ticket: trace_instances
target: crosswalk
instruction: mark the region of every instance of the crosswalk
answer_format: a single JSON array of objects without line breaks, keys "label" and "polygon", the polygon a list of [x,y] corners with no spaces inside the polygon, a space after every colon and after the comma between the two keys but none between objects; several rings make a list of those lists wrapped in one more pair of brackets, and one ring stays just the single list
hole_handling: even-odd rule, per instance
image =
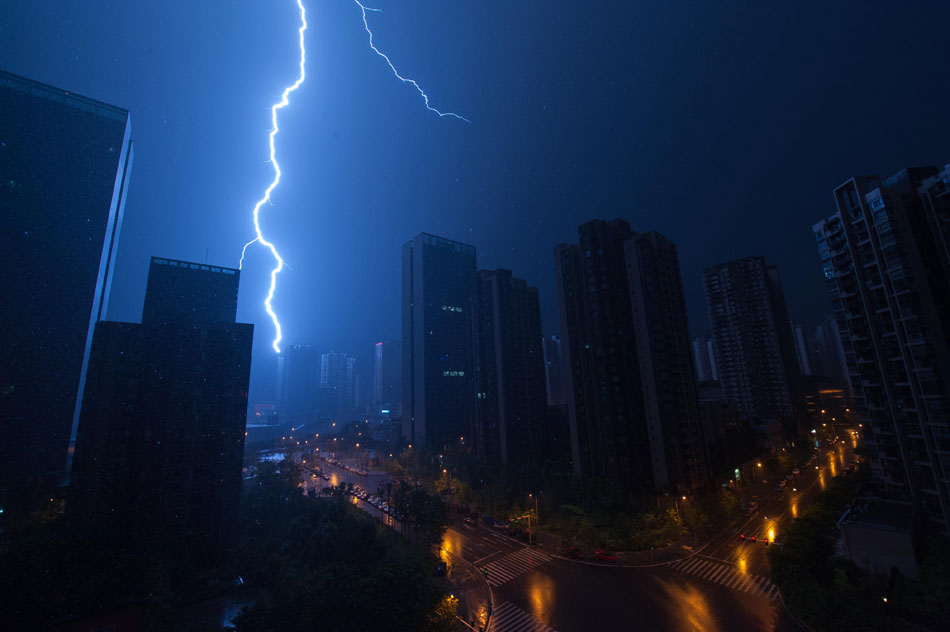
[{"label": "crosswalk", "polygon": [[491,586],[497,587],[535,567],[542,565],[552,559],[550,555],[530,548],[521,548],[480,567],[488,570],[487,580]]},{"label": "crosswalk", "polygon": [[698,577],[702,579],[715,582],[734,590],[751,594],[770,600],[775,600],[779,595],[778,588],[765,577],[750,573],[742,573],[734,566],[695,556],[671,563],[670,567],[678,571]]},{"label": "crosswalk", "polygon": [[555,630],[534,618],[526,612],[506,600],[496,608],[492,617],[489,632],[556,632]]}]

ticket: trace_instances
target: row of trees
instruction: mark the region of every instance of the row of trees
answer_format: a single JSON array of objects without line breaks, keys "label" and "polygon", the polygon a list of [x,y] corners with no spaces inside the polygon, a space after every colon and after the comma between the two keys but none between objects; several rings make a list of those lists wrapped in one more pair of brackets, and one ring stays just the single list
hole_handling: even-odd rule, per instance
[{"label": "row of trees", "polygon": [[329,498],[313,499],[300,495],[296,467],[287,461],[278,464],[261,464],[255,484],[242,502],[243,528],[236,547],[236,568],[249,582],[262,588],[262,598],[234,621],[238,632],[254,632],[268,630],[405,630],[438,632],[452,630],[455,623],[455,603],[434,579],[435,559],[361,512],[341,492]]},{"label": "row of trees", "polygon": [[884,631],[911,629],[898,619],[888,616],[890,606],[881,599],[885,591],[878,578],[869,577],[847,559],[834,556],[838,536],[837,521],[853,496],[857,485],[868,476],[866,464],[855,477],[834,477],[826,489],[783,534],[781,546],[771,547],[768,553],[774,582],[778,585],[788,608],[816,632],[845,630]]},{"label": "row of trees", "polygon": [[633,496],[623,491],[613,481],[574,477],[569,464],[558,461],[525,461],[504,465],[488,462],[470,455],[454,456],[444,467],[440,459],[417,450],[410,450],[387,462],[386,469],[397,479],[423,481],[432,489],[448,489],[458,504],[498,520],[529,514],[534,527],[538,524],[533,495],[537,495],[542,528],[558,535],[567,542],[584,541],[588,546],[627,550],[642,550],[669,544],[687,533],[698,534],[708,529],[720,528],[741,510],[740,498],[733,490],[718,488],[688,502],[676,502],[672,496],[664,497],[660,507],[653,496]]}]

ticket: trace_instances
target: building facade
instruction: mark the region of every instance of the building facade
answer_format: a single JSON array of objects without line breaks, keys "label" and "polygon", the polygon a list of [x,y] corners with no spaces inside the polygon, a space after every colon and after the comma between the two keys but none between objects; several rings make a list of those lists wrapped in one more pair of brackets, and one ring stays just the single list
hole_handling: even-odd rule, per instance
[{"label": "building facade", "polygon": [[402,353],[400,341],[380,341],[375,344],[374,351],[374,376],[373,405],[377,413],[386,408],[392,414],[398,417],[401,413],[402,381],[401,371],[402,367]]},{"label": "building facade", "polygon": [[475,297],[472,302],[475,388],[475,420],[474,441],[477,455],[506,463],[543,456],[547,410],[539,299],[537,289],[516,278],[507,270],[481,270],[476,275]]},{"label": "building facade", "polygon": [[10,308],[0,311],[0,503],[3,521],[16,521],[48,495],[48,489],[64,480],[92,338],[94,323],[105,317],[133,155],[129,112],[123,109],[0,71],[0,137],[4,142],[0,154],[3,184],[0,196],[0,222],[5,240],[0,253],[3,295],[9,298]]},{"label": "building facade", "polygon": [[698,382],[713,381],[718,381],[718,368],[716,362],[714,346],[714,342],[712,338],[707,336],[698,336],[693,338],[692,347],[693,355],[695,366],[696,378]]},{"label": "building facade", "polygon": [[358,382],[356,371],[356,358],[345,353],[330,351],[321,355],[319,386],[322,392],[327,412],[332,418],[339,419],[352,412],[356,406]]},{"label": "building facade", "polygon": [[757,431],[761,444],[767,446],[781,440],[780,424],[793,418],[799,372],[784,296],[776,267],[767,265],[763,257],[748,257],[708,268],[704,272],[704,286],[721,386],[727,400]]},{"label": "building facade", "polygon": [[403,366],[402,429],[406,443],[442,450],[454,449],[462,444],[474,425],[474,370],[470,306],[474,293],[476,254],[474,246],[421,232],[402,247],[402,336]]},{"label": "building facade", "polygon": [[277,411],[282,423],[298,424],[316,421],[321,407],[320,389],[321,369],[321,355],[314,346],[299,344],[288,344],[283,347],[278,357],[278,378]]},{"label": "building facade", "polygon": [[543,339],[543,346],[547,400],[548,406],[563,406],[565,401],[562,353],[562,342],[560,336],[552,335]]},{"label": "building facade", "polygon": [[704,484],[710,475],[709,461],[697,399],[697,392],[683,285],[676,248],[670,240],[656,232],[635,235],[625,242],[626,264],[646,428],[650,448],[653,486],[658,489],[669,488],[692,490]]},{"label": "building facade", "polygon": [[927,167],[903,170],[888,178],[869,176],[852,178],[834,190],[837,212],[814,226],[818,249],[844,351],[850,385],[862,422],[872,470],[880,488],[893,497],[912,500],[929,518],[946,531],[950,514],[950,320],[950,288],[947,253],[947,197],[950,192],[949,170]]},{"label": "building facade", "polygon": [[627,489],[692,488],[709,475],[696,399],[694,369],[675,247],[660,234],[636,234],[624,220],[607,221],[595,220],[578,227],[579,244],[560,244],[554,249],[563,345],[565,392],[569,421],[573,467],[576,475],[608,477]]},{"label": "building facade", "polygon": [[[173,546],[186,546],[196,557],[212,556],[226,545],[237,516],[240,499],[253,325],[203,319],[213,313],[216,318],[235,309],[239,270],[152,257],[145,303],[168,305],[169,310],[153,309],[146,324],[101,321],[96,325],[80,417],[67,505],[67,518],[81,531],[129,541],[155,540]],[[234,286],[234,293],[218,293],[214,311],[190,310],[184,305],[171,306],[169,287],[188,286],[188,297],[204,296],[196,301],[202,305],[223,286]],[[168,286],[163,282],[178,277],[178,283]]]}]

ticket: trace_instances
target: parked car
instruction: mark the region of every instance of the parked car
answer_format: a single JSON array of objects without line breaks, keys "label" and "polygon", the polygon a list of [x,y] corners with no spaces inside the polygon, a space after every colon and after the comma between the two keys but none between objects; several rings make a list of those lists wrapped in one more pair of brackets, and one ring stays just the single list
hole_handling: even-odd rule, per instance
[{"label": "parked car", "polygon": [[612,563],[617,562],[617,557],[613,554],[608,551],[604,550],[597,550],[594,552],[594,556],[597,560],[605,562],[610,562]]},{"label": "parked car", "polygon": [[582,559],[584,556],[583,552],[578,547],[572,546],[568,546],[564,552],[566,556],[575,559]]}]

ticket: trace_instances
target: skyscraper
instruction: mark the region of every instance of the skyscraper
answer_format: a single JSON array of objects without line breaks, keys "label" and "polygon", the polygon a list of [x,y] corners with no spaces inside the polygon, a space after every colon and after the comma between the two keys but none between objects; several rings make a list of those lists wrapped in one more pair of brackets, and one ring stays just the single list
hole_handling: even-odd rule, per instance
[{"label": "skyscraper", "polygon": [[748,257],[708,268],[704,272],[704,286],[709,316],[713,334],[720,380],[725,398],[748,421],[753,424],[763,445],[772,445],[781,438],[780,426],[775,425],[792,418],[797,394],[798,369],[784,297],[776,266],[767,266],[764,257]]},{"label": "skyscraper", "polygon": [[373,402],[376,412],[384,408],[388,409],[398,416],[401,402],[402,390],[401,376],[402,360],[401,341],[380,341],[375,344],[374,351],[375,364]]},{"label": "skyscraper", "polygon": [[542,346],[540,308],[537,289],[516,278],[507,270],[480,270],[476,276],[476,294],[472,302],[475,387],[475,421],[474,442],[479,456],[513,463],[534,456],[542,456],[547,412],[544,365]]},{"label": "skyscraper", "polygon": [[815,368],[818,375],[832,378],[849,387],[848,371],[844,356],[843,346],[838,327],[833,314],[829,314],[815,329],[815,348],[819,366]]},{"label": "skyscraper", "polygon": [[640,377],[623,243],[634,235],[628,223],[618,219],[610,222],[594,220],[578,227],[579,244],[559,244],[554,248],[565,374],[566,398],[570,430],[574,475],[609,477],[627,488],[644,487],[652,477],[648,438],[643,418],[642,390],[638,388]]},{"label": "skyscraper", "polygon": [[714,342],[712,338],[707,336],[698,336],[693,339],[692,347],[695,366],[696,378],[699,382],[710,381],[718,381],[718,368],[715,357]]},{"label": "skyscraper", "polygon": [[278,358],[278,378],[277,411],[282,423],[289,423],[294,425],[315,421],[320,407],[320,380],[321,356],[313,346],[300,344],[290,344],[284,346]]},{"label": "skyscraper", "polygon": [[547,399],[548,406],[563,406],[565,401],[562,353],[562,343],[560,337],[554,335],[544,338],[543,345]]},{"label": "skyscraper", "polygon": [[0,506],[6,519],[16,520],[46,495],[48,487],[61,481],[67,464],[67,448],[74,433],[94,323],[105,316],[133,156],[129,112],[123,109],[0,71],[0,167],[3,183],[0,198],[0,223],[5,243],[0,252],[3,294],[10,303],[0,313]]},{"label": "skyscraper", "polygon": [[332,350],[321,355],[320,374],[320,387],[323,392],[328,413],[335,418],[339,418],[353,411],[356,404],[356,358],[343,353]]},{"label": "skyscraper", "polygon": [[649,439],[653,487],[658,488],[696,489],[710,477],[709,461],[697,399],[697,392],[684,293],[676,248],[670,240],[656,232],[635,235],[624,243],[633,319],[633,329],[640,370],[640,386],[642,390],[646,429]]},{"label": "skyscraper", "polygon": [[792,326],[793,343],[800,373],[809,376],[814,375],[812,364],[812,356],[811,349],[812,345],[809,344],[809,337],[805,327],[797,323],[793,323]]},{"label": "skyscraper", "polygon": [[[214,554],[226,543],[237,515],[241,486],[253,326],[217,319],[234,311],[240,270],[152,257],[146,296],[148,322],[141,324],[100,321],[96,325],[81,410],[66,515],[78,529],[136,541],[156,539],[185,544],[196,555]],[[172,301],[172,294],[197,302],[209,308],[193,310]]]},{"label": "skyscraper", "polygon": [[950,518],[950,389],[950,261],[947,257],[947,198],[950,193],[950,169],[924,168],[905,169],[887,178],[869,176],[852,178],[834,190],[837,212],[814,226],[818,249],[842,343],[852,391],[862,420],[871,467],[880,488],[889,495],[911,499],[945,532]]},{"label": "skyscraper", "polygon": [[457,447],[473,427],[474,401],[470,302],[474,294],[476,252],[473,246],[421,232],[402,247],[403,406],[402,425],[404,437],[410,444],[445,449]]},{"label": "skyscraper", "polygon": [[629,490],[673,486],[691,489],[709,475],[696,399],[692,359],[677,258],[673,244],[657,233],[637,234],[622,219],[609,222],[595,220],[578,227],[579,245],[559,244],[555,250],[567,398],[574,474],[610,476]]}]

